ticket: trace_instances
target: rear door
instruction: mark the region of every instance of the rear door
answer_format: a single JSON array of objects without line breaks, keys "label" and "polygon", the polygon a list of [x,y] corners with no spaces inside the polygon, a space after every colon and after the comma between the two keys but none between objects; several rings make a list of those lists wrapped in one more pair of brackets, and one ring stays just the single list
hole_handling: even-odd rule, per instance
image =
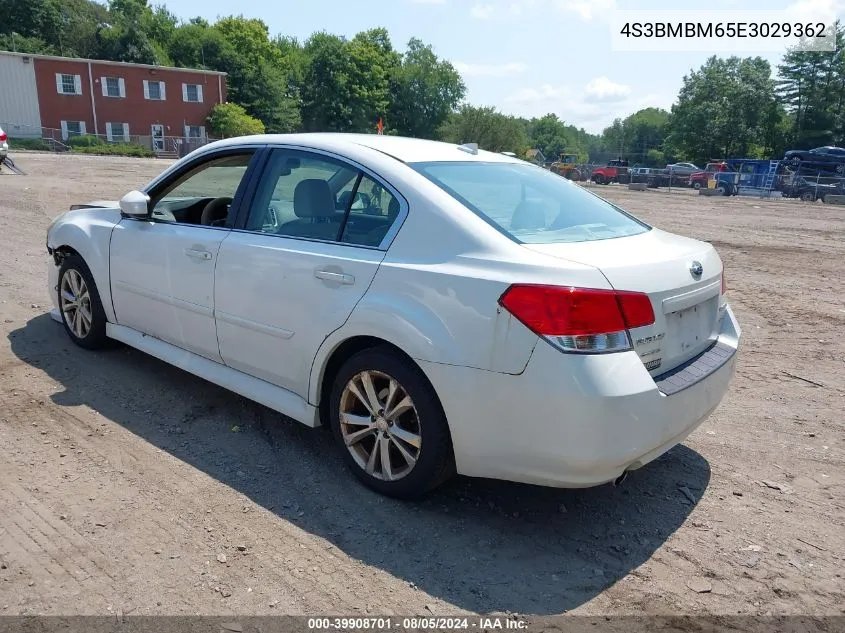
[{"label": "rear door", "polygon": [[327,336],[342,325],[367,290],[385,254],[385,250],[406,208],[399,194],[363,168],[327,154],[293,149],[275,149],[271,154],[246,218],[221,246],[217,262],[215,285],[215,310],[220,353],[225,364],[306,397],[310,371],[317,349]]}]

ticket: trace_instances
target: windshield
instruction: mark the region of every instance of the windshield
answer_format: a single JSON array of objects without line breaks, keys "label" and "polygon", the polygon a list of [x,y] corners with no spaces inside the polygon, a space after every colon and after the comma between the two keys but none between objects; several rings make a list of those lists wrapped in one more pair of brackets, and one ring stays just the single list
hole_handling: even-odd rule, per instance
[{"label": "windshield", "polygon": [[561,176],[529,164],[466,162],[431,162],[410,164],[413,168],[514,240],[524,243],[580,242],[623,237],[646,232],[651,228],[611,204]]}]

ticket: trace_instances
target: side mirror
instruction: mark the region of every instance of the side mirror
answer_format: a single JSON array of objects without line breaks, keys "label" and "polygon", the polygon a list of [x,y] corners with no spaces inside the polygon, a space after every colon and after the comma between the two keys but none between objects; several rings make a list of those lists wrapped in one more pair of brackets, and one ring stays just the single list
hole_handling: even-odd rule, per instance
[{"label": "side mirror", "polygon": [[120,209],[122,214],[129,217],[142,218],[148,217],[150,213],[149,207],[150,199],[148,195],[134,189],[122,197],[119,203]]}]

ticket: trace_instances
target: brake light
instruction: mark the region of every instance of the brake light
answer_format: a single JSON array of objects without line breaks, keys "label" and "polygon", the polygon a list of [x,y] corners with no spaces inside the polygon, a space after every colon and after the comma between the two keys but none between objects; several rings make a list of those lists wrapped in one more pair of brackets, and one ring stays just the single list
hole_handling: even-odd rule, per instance
[{"label": "brake light", "polygon": [[4,132],[0,131],[0,142],[4,142],[7,141],[7,134]]},{"label": "brake light", "polygon": [[649,297],[642,293],[597,289],[521,284],[517,284],[508,288],[499,301],[500,305],[534,332],[566,351],[597,352],[626,350],[632,347],[626,330],[654,324],[654,314]]}]

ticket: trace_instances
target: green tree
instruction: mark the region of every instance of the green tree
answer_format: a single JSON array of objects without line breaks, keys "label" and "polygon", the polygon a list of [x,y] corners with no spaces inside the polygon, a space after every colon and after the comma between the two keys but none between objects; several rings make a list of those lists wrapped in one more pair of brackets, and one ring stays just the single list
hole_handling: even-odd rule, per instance
[{"label": "green tree", "polygon": [[481,149],[498,152],[509,151],[523,157],[528,147],[528,137],[524,124],[514,117],[505,115],[492,107],[477,107],[465,104],[450,116],[441,128],[439,133],[442,140],[453,143],[477,143]]},{"label": "green tree", "polygon": [[214,106],[207,120],[209,128],[213,134],[222,137],[229,137],[261,134],[265,133],[265,125],[259,120],[250,116],[241,105],[231,103],[218,104]]},{"label": "green tree", "polygon": [[745,156],[753,145],[764,145],[772,139],[770,127],[777,121],[779,109],[769,63],[761,57],[721,59],[713,56],[699,69],[684,77],[677,104],[673,106],[669,130],[671,146],[678,148],[686,158],[703,162],[718,157]]},{"label": "green tree", "polygon": [[439,59],[431,47],[416,38],[412,38],[409,42],[406,50],[393,72],[387,120],[390,127],[401,135],[422,138],[435,138],[438,129],[455,109],[464,97],[466,88],[461,76],[448,61]]},{"label": "green tree", "polygon": [[809,148],[821,145],[845,143],[845,34],[841,25],[838,21],[835,26],[836,51],[791,50],[784,57],[779,67],[779,79],[777,83],[777,92],[781,102],[791,119],[788,132],[789,140],[797,148]]}]

